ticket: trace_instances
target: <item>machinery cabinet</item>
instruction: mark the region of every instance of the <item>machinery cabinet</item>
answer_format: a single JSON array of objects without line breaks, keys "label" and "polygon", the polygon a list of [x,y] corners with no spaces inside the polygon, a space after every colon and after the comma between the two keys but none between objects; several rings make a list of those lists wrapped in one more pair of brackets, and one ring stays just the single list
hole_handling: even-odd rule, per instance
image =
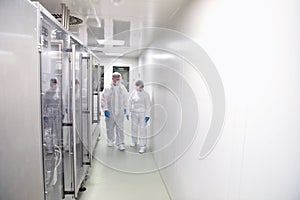
[{"label": "machinery cabinet", "polygon": [[4,0],[0,4],[1,27],[0,32],[0,47],[1,66],[0,71],[1,89],[3,96],[1,100],[1,125],[0,156],[2,160],[0,170],[0,199],[8,199],[55,200],[64,199],[67,195],[77,199],[78,192],[92,162],[92,154],[97,138],[94,137],[93,115],[98,115],[94,109],[93,71],[94,63],[99,62],[98,58],[78,40],[71,34],[49,13],[39,4],[28,1]]}]

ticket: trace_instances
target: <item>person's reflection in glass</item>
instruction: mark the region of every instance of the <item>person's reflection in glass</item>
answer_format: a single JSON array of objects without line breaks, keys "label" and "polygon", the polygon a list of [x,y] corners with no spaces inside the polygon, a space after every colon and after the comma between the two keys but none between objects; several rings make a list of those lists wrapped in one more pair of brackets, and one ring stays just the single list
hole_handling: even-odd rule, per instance
[{"label": "person's reflection in glass", "polygon": [[82,105],[81,98],[81,88],[79,80],[76,77],[75,82],[75,105],[76,123],[76,130],[77,138],[76,143],[79,145],[82,139],[81,126],[81,103]]},{"label": "person's reflection in glass", "polygon": [[59,133],[60,127],[59,128],[60,116],[60,98],[58,86],[58,82],[57,78],[50,78],[50,88],[46,92],[43,98],[43,109],[44,131],[44,145],[46,156],[45,163],[46,175],[45,173],[46,179],[46,184],[54,186],[57,181],[57,174],[56,165],[58,161],[59,156],[56,152],[55,148],[58,146],[56,139]]},{"label": "person's reflection in glass", "polygon": [[50,81],[50,87],[46,92],[43,99],[44,105],[43,111],[44,115],[44,119],[45,137],[46,149],[47,153],[53,153],[54,149],[54,139],[55,137],[58,133],[58,129],[59,103],[58,82],[57,78],[51,78]]}]

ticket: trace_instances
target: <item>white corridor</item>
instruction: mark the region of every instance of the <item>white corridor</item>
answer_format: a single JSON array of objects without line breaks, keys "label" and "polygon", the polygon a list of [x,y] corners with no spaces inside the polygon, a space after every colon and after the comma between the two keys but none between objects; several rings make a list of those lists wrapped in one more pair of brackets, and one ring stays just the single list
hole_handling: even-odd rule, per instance
[{"label": "white corridor", "polygon": [[119,151],[116,147],[106,147],[106,136],[104,119],[102,117],[101,122],[101,137],[95,150],[93,166],[90,170],[86,184],[87,191],[80,193],[79,200],[120,200],[118,199],[127,200],[141,200],[139,199],[148,200],[169,200],[170,198],[158,171],[156,169],[155,163],[150,152],[142,155],[137,153],[137,149],[129,146],[130,142],[129,134],[127,134],[130,127],[129,122],[125,119],[126,145],[127,149],[123,152]]}]

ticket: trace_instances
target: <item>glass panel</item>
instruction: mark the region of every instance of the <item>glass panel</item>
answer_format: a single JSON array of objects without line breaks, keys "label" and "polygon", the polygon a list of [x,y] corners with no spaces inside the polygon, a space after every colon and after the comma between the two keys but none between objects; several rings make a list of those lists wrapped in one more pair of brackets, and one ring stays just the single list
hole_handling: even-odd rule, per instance
[{"label": "glass panel", "polygon": [[79,183],[83,172],[83,150],[82,137],[83,139],[82,130],[82,74],[81,70],[82,66],[81,59],[81,52],[82,48],[81,46],[77,46],[76,51],[76,65],[75,72],[76,70],[75,81],[75,112],[76,118],[75,116],[76,122],[76,164],[75,162],[77,171],[76,174],[77,174],[76,179],[77,177],[76,184],[80,184]]},{"label": "glass panel", "polygon": [[63,101],[62,89],[63,90],[62,82],[63,72],[63,65],[62,63],[64,55],[62,48],[65,42],[66,35],[60,30],[53,26],[44,19],[42,27],[42,32],[43,44],[41,56],[41,86],[42,108],[42,124],[44,164],[44,171],[46,200],[53,200],[62,199],[64,190],[63,183],[63,145],[62,122],[64,116],[62,103]]},{"label": "glass panel", "polygon": [[[87,141],[87,131],[88,125],[87,120],[85,116],[87,100],[88,95],[87,92],[87,68],[86,70],[87,63],[87,59],[83,59],[84,48],[79,44],[71,40],[70,47],[74,44],[76,46],[75,57],[75,75],[74,79],[75,85],[74,84],[75,93],[74,95],[75,99],[75,110],[72,110],[72,94],[73,88],[72,83],[73,83],[71,70],[72,68],[72,62],[73,52],[69,52],[69,65],[70,75],[68,99],[68,109],[70,109],[68,120],[71,120],[68,122],[73,122],[73,112],[75,116],[76,129],[73,135],[73,128],[69,129],[69,149],[70,151],[66,157],[69,159],[65,159],[66,161],[65,172],[67,173],[66,178],[65,186],[67,191],[73,191],[77,194],[81,184],[84,179],[87,172],[88,166],[84,163],[87,159],[88,155],[85,149]],[[75,145],[73,142],[74,140],[73,136],[75,135]]]},{"label": "glass panel", "polygon": [[92,60],[93,64],[92,73],[92,79],[93,103],[92,102],[93,112],[92,117],[93,123],[98,123],[100,118],[99,114],[100,110],[99,105],[100,85],[100,75],[99,66],[96,64],[95,64],[94,60]]},{"label": "glass panel", "polygon": [[81,73],[81,82],[82,82],[81,86],[82,94],[81,92],[82,116],[81,114],[82,120],[82,128],[81,137],[83,145],[82,154],[83,159],[83,163],[87,163],[86,164],[90,162],[89,157],[89,141],[90,127],[89,117],[90,113],[89,102],[89,86],[88,88],[89,82],[89,58],[86,54],[82,54],[82,58],[81,60],[82,64]]},{"label": "glass panel", "polygon": [[99,65],[99,61],[95,58],[97,57],[92,56],[91,58],[92,66],[92,94],[93,92],[92,107],[93,112],[92,115],[92,119],[93,125],[92,123],[91,138],[91,150],[90,154],[93,155],[93,152],[97,143],[100,132],[99,129],[100,131],[99,125],[100,127],[100,113],[101,115],[100,108],[100,101],[101,81],[101,77],[103,66],[101,66]]},{"label": "glass panel", "polygon": [[104,89],[104,66],[100,66],[100,91],[102,92]]},{"label": "glass panel", "polygon": [[[64,68],[63,79],[63,107],[65,115],[63,123],[67,124],[72,124],[72,89],[72,78],[71,63],[72,65],[71,57],[72,55],[70,51],[71,47],[71,42],[69,37],[68,39],[68,43],[66,43],[64,47],[64,51],[67,58],[63,60],[63,62],[66,67]],[[72,152],[73,146],[73,138],[72,127],[70,126],[64,126],[63,128],[64,142],[64,176],[65,178],[64,183],[65,191],[70,191],[68,192],[74,191],[74,184],[72,184],[73,180],[73,156],[72,158],[73,150]]]}]

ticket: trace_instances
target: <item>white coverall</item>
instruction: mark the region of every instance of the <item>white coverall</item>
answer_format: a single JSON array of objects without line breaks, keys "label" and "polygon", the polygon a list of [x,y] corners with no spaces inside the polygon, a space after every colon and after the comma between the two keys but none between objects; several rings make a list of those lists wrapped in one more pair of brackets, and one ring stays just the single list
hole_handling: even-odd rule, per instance
[{"label": "white coverall", "polygon": [[[141,91],[136,90],[132,92],[132,93],[129,98],[129,110],[131,113],[131,126],[132,142],[136,144],[139,137],[139,144],[141,147],[145,147],[147,142],[147,134],[145,117],[149,117],[150,115],[150,96],[147,92],[142,89]],[[140,126],[140,134],[138,137],[138,129]]]},{"label": "white coverall", "polygon": [[124,144],[124,132],[123,128],[124,118],[124,109],[127,109],[128,93],[125,87],[120,83],[116,86],[111,83],[111,84],[105,87],[101,97],[101,106],[103,111],[108,110],[110,113],[110,117],[105,119],[106,123],[107,134],[107,138],[108,142],[112,143],[115,139],[114,134],[114,129],[116,126],[116,144],[117,146],[123,144]]}]

